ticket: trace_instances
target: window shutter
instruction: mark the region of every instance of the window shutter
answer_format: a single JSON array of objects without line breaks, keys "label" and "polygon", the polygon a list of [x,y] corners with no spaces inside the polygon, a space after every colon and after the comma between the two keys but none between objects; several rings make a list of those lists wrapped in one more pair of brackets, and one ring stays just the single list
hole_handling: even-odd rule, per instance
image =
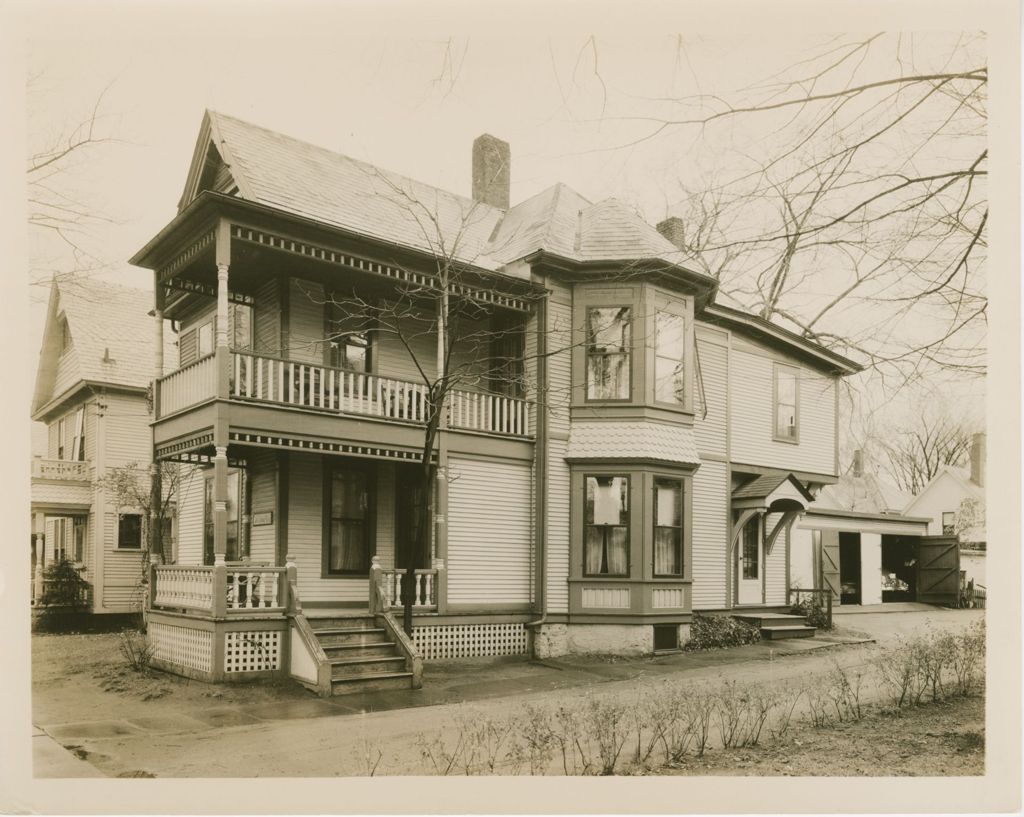
[{"label": "window shutter", "polygon": [[79,461],[84,459],[83,442],[84,407],[79,407],[75,415],[75,421],[73,441],[71,453],[71,459],[75,461]]},{"label": "window shutter", "polygon": [[183,367],[195,361],[198,356],[198,333],[196,327],[182,333],[179,337],[179,367]]}]

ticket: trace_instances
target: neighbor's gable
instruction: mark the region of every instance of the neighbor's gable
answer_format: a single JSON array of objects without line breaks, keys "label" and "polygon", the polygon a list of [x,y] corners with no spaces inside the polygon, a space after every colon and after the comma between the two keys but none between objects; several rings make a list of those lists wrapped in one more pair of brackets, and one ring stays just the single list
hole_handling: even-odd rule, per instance
[{"label": "neighbor's gable", "polygon": [[63,393],[83,379],[78,352],[75,346],[73,332],[61,304],[59,289],[55,281],[51,288],[43,334],[31,409],[33,415],[55,397]]}]

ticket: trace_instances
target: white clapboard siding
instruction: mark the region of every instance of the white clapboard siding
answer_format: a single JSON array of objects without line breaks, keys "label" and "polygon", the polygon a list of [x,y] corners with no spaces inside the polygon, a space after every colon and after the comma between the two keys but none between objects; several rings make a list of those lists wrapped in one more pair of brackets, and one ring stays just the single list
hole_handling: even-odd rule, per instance
[{"label": "white clapboard siding", "polygon": [[291,454],[290,459],[288,533],[287,552],[295,558],[298,572],[298,585],[301,601],[306,602],[368,602],[369,575],[350,578],[322,578],[323,508],[323,466],[322,457],[315,455]]},{"label": "white clapboard siding", "polygon": [[380,559],[381,566],[389,569],[394,567],[395,517],[395,464],[390,462],[379,462],[378,467],[376,502],[376,554]]},{"label": "white clapboard siding", "polygon": [[141,608],[142,596],[141,581],[142,577],[142,559],[140,550],[119,550],[115,548],[118,528],[118,514],[108,510],[105,514],[103,582],[103,610],[110,612],[130,612]]},{"label": "white clapboard siding", "polygon": [[545,568],[547,579],[546,591],[547,595],[546,610],[558,614],[568,612],[569,541],[570,507],[570,469],[564,458],[567,445],[563,440],[553,439],[549,441],[546,495],[546,563]]},{"label": "white clapboard siding", "polygon": [[700,379],[695,378],[695,411],[694,428],[699,454],[726,457],[728,371],[728,335],[701,326],[697,333]]},{"label": "white clapboard siding", "polygon": [[547,407],[549,412],[549,432],[556,435],[567,435],[569,430],[569,407],[571,396],[571,365],[572,311],[570,301],[561,299],[566,296],[564,292],[558,292],[559,298],[549,301],[548,312],[548,322],[549,330],[547,340],[548,355],[547,359],[548,377]]},{"label": "white clapboard siding", "polygon": [[272,512],[272,523],[267,525],[250,524],[250,555],[253,561],[277,564],[276,543],[276,534],[279,517],[276,499],[277,488],[276,469],[276,458],[271,452],[255,451],[247,455],[248,467],[248,489],[251,494],[251,508],[253,516],[268,512]]},{"label": "white clapboard siding", "polygon": [[60,395],[81,378],[78,354],[73,345],[61,355],[58,361],[51,398]]},{"label": "white clapboard siding", "polygon": [[199,565],[203,563],[203,549],[205,502],[204,489],[206,469],[190,466],[184,466],[177,499],[177,520],[178,543],[177,563],[184,565]]},{"label": "white clapboard siding", "polygon": [[[96,403],[92,401],[85,404],[85,454],[86,460],[93,464],[94,469],[96,460],[96,438],[97,426]],[[149,447],[150,437],[147,429],[146,439],[147,445],[147,458],[149,455]]]},{"label": "white clapboard siding", "polygon": [[374,337],[374,353],[376,357],[373,370],[381,376],[422,383],[424,379],[416,365],[422,366],[429,377],[433,377],[436,368],[437,348],[436,334],[431,330],[432,323],[426,316],[406,319],[404,328],[408,335],[407,339],[412,350],[412,356],[397,335],[391,332],[377,332]]},{"label": "white clapboard siding", "polygon": [[301,362],[323,364],[324,318],[324,292],[321,284],[299,279],[291,278],[290,282],[289,305],[289,329],[288,348],[283,356],[288,359]]},{"label": "white clapboard siding", "polygon": [[450,604],[528,604],[531,600],[531,466],[527,464],[452,458],[450,462],[448,549],[448,600]]},{"label": "white clapboard siding", "polygon": [[104,429],[104,463],[107,468],[116,468],[135,463],[143,470],[150,465],[152,439],[149,425],[151,418],[144,396],[121,395],[110,393],[103,399],[106,406],[103,419]]},{"label": "white clapboard siding", "polygon": [[773,441],[773,370],[777,358],[746,342],[739,343],[734,337],[730,360],[731,461],[741,463],[830,474],[834,473],[836,421],[835,412],[835,380],[804,367],[799,368],[799,444]]},{"label": "white clapboard siding", "polygon": [[707,461],[700,466],[693,478],[692,570],[693,584],[693,609],[722,608],[726,603],[726,555],[728,540],[727,511],[728,491],[726,466],[722,463]]},{"label": "white clapboard siding", "polygon": [[275,357],[281,357],[280,310],[280,305],[277,292],[277,279],[270,279],[256,289],[253,322],[254,347],[257,352]]},{"label": "white clapboard siding", "polygon": [[[786,557],[788,545],[787,535],[781,533],[776,540],[771,554],[765,556],[765,603],[770,604],[786,604]],[[768,535],[781,518],[782,514],[767,514],[765,521],[765,537]]]}]

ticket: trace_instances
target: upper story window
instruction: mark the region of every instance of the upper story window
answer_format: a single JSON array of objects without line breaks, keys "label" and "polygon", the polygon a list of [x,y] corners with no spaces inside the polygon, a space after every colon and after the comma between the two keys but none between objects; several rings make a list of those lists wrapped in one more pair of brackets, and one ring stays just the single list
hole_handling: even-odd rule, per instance
[{"label": "upper story window", "polygon": [[74,428],[74,435],[72,439],[72,444],[70,452],[70,459],[77,461],[85,461],[85,407],[81,406],[75,411]]},{"label": "upper story window", "polygon": [[798,368],[777,364],[774,369],[774,438],[781,441],[798,442],[799,438],[799,413],[798,409],[799,399],[799,387]]},{"label": "upper story window", "polygon": [[57,459],[62,461],[65,457],[66,439],[66,422],[64,417],[61,417],[57,423]]},{"label": "upper story window", "polygon": [[584,527],[584,574],[591,576],[627,576],[629,569],[629,476],[585,476]]},{"label": "upper story window", "polygon": [[609,307],[591,307],[587,309],[586,326],[586,397],[590,400],[628,400],[630,396],[631,374],[631,307],[625,306]]},{"label": "upper story window", "polygon": [[686,319],[681,315],[666,311],[658,311],[656,315],[655,356],[655,399],[659,402],[683,404],[685,397],[686,381],[685,358],[685,335]]},{"label": "upper story window", "polygon": [[941,517],[942,527],[942,535],[949,536],[955,534],[955,512],[943,512]]},{"label": "upper story window", "polygon": [[358,372],[369,373],[371,369],[371,345],[368,333],[364,332],[354,332],[334,336],[328,341],[329,359],[330,367],[346,369]]},{"label": "upper story window", "polygon": [[62,318],[60,322],[60,349],[62,354],[69,350],[72,345],[72,340],[67,318]]}]

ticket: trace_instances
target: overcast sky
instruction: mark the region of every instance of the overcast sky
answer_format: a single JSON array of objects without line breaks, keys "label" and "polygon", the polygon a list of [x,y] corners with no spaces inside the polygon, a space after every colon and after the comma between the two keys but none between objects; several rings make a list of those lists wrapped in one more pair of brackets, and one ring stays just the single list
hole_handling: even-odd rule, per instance
[{"label": "overcast sky", "polygon": [[[652,223],[666,216],[682,182],[696,185],[721,152],[752,149],[765,134],[750,130],[724,134],[720,145],[679,134],[623,148],[650,130],[650,124],[619,117],[658,109],[650,97],[727,93],[764,79],[820,48],[827,34],[731,27],[707,33],[664,31],[652,15],[602,17],[594,38],[577,23],[503,25],[500,19],[475,18],[412,6],[324,3],[280,5],[224,3],[139,3],[110,6],[116,13],[97,14],[92,3],[38,4],[29,15],[29,148],[43,144],[86,116],[102,93],[100,132],[117,140],[98,147],[60,181],[106,221],[93,224],[83,241],[99,260],[101,277],[148,288],[150,272],[129,267],[126,260],[174,216],[204,108],[209,107],[460,193],[470,193],[470,142],[485,131],[511,142],[513,204],[561,180],[594,201],[612,195],[629,203]],[[69,256],[60,242],[36,237],[30,246],[35,273],[69,269]],[[39,291],[32,311],[36,345],[43,311]]]}]

